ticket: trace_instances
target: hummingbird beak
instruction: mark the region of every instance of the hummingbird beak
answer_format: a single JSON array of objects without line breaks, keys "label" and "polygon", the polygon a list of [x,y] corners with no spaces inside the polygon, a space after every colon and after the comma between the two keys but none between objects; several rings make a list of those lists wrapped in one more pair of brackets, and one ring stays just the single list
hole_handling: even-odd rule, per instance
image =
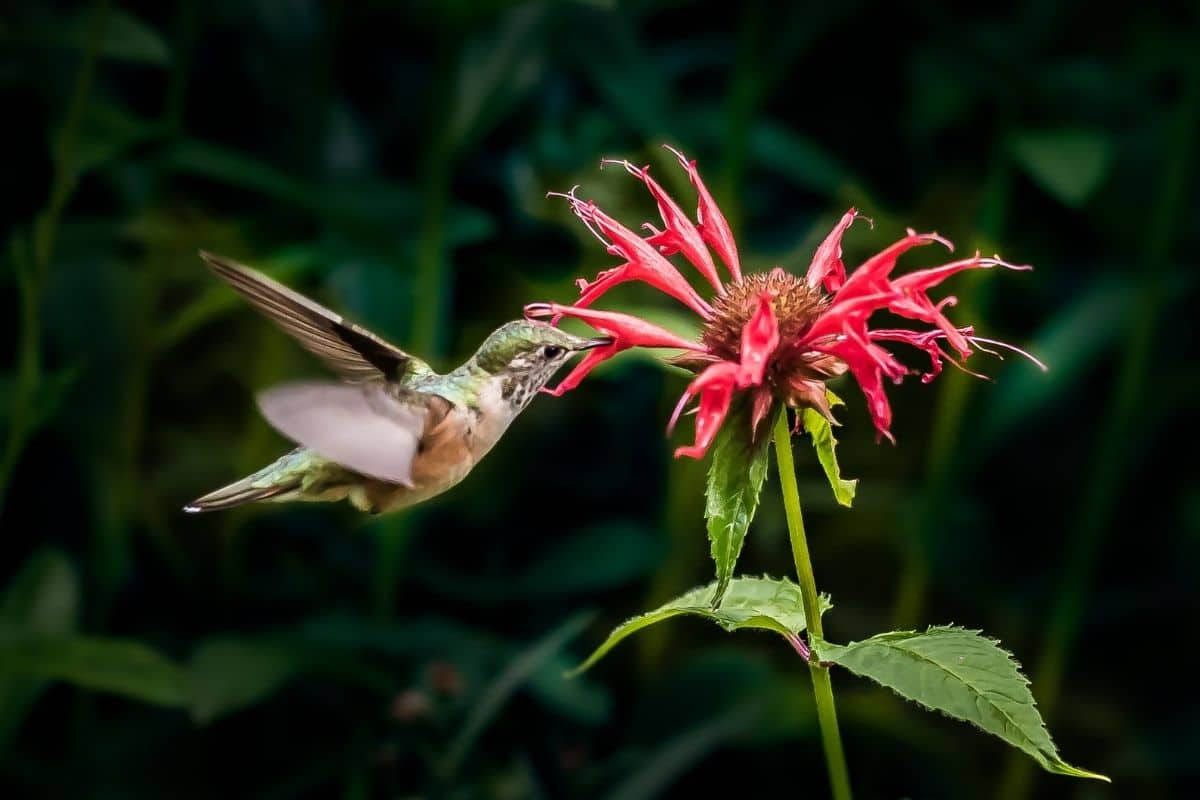
[{"label": "hummingbird beak", "polygon": [[613,337],[607,336],[601,336],[585,340],[575,348],[578,351],[590,350],[599,347],[611,345],[614,341]]}]

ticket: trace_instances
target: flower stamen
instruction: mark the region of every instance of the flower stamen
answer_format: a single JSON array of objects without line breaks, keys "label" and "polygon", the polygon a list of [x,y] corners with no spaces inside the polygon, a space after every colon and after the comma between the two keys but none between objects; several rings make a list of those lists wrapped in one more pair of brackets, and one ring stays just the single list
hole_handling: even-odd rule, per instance
[{"label": "flower stamen", "polygon": [[980,342],[1012,351],[1029,360],[1043,372],[1048,372],[1048,366],[1042,361],[1027,351],[1009,343],[988,338],[972,336],[969,339],[980,351],[988,353],[1003,361],[1003,355],[999,353],[981,346]]}]

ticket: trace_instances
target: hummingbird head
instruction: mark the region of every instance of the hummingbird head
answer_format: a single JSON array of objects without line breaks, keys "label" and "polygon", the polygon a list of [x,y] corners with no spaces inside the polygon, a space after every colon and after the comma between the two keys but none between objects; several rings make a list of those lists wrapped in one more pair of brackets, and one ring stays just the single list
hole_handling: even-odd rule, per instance
[{"label": "hummingbird head", "polygon": [[501,392],[504,398],[519,407],[523,407],[551,378],[558,369],[577,353],[612,343],[610,337],[584,338],[572,335],[546,323],[534,320],[521,319],[507,323],[491,333],[475,353],[473,360],[476,366],[490,375],[503,380]]}]

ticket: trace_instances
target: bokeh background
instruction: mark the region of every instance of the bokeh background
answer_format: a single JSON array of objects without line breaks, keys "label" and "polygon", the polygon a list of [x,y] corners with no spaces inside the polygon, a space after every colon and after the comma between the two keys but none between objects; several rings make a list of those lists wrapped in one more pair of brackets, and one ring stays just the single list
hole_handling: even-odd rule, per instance
[{"label": "bokeh background", "polygon": [[[992,739],[842,673],[834,676],[853,781],[860,798],[1156,798],[1188,796],[1200,764],[1194,645],[1200,494],[1195,479],[1197,195],[1195,191],[1200,45],[1194,4],[1126,4],[1115,17],[1083,2],[1026,2],[959,11],[932,4],[473,3],[198,1],[7,4],[0,16],[0,91],[6,159],[0,209],[0,498],[0,792],[6,797],[650,798],[773,787],[811,798],[828,792],[806,671],[779,639],[680,619],[632,638],[579,680],[560,679],[617,622],[711,578],[702,514],[703,464],[673,461],[663,427],[682,381],[634,353],[614,361],[570,396],[538,400],[460,488],[412,513],[370,519],[346,507],[266,507],[191,518],[181,504],[270,460],[288,447],[254,413],[253,392],[320,367],[206,271],[195,251],[208,248],[265,269],[447,369],[530,300],[573,298],[572,280],[613,264],[550,191],[574,186],[631,222],[655,216],[636,180],[598,166],[601,156],[631,157],[690,202],[688,185],[659,144],[670,141],[698,159],[752,266],[803,269],[821,236],[852,203],[876,221],[850,230],[845,249],[852,264],[915,226],[1037,269],[957,277],[958,319],[1035,351],[1051,365],[1047,376],[1020,361],[975,361],[995,382],[954,374],[893,390],[898,446],[877,445],[858,389],[842,386],[841,467],[862,482],[854,510],[836,508],[811,452],[797,451],[818,584],[835,598],[826,634],[843,642],[890,628],[954,622],[998,636],[1022,661],[1065,759],[1112,775],[1112,787],[1042,774]],[[791,560],[773,481],[739,566],[744,573],[787,574]],[[684,327],[688,321],[657,294],[624,286],[612,301]],[[930,264],[939,254],[914,251],[903,264]]]}]

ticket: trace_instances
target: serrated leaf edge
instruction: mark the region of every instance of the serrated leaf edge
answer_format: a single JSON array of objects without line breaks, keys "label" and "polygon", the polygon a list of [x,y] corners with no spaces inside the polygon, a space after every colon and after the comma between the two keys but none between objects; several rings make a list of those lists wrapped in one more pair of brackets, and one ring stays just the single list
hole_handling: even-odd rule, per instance
[{"label": "serrated leaf edge", "polygon": [[[705,510],[706,532],[710,541],[710,554],[716,567],[716,585],[710,604],[712,610],[718,610],[733,579],[737,561],[760,503],[760,494],[770,470],[770,458],[766,453],[771,437],[765,433],[762,440],[753,440],[743,443],[750,452],[745,482],[737,490],[739,504],[743,504],[742,498],[748,486],[756,484],[752,503],[746,503],[746,523],[735,545],[731,532],[737,524],[732,515],[724,515],[722,507],[712,498],[718,458],[725,448],[733,444],[734,428],[728,426],[735,424],[744,415],[735,413],[718,434],[707,473],[705,487]],[[713,519],[725,519],[721,529],[726,535],[722,537],[714,536]],[[755,448],[763,448],[761,464],[756,464]],[[720,555],[724,551],[728,569],[722,571]]]},{"label": "serrated leaf edge", "polygon": [[[821,661],[837,665],[855,674],[853,670],[835,661],[826,659],[822,651],[829,646],[843,650],[868,642],[879,644],[888,636],[913,637],[939,632],[966,633],[977,637],[996,647],[1012,665],[1023,685],[1029,687],[1031,682],[1021,669],[1021,665],[1013,653],[1002,646],[1000,640],[987,636],[980,630],[951,625],[927,626],[926,631],[887,631],[862,640],[840,645],[820,640],[812,641],[814,650]],[[1044,762],[1034,757],[1047,771],[1070,776],[1100,780],[1109,783],[1113,782],[1108,776],[1073,766],[1057,756],[1057,746],[1053,754],[1046,754],[1027,737],[1023,735],[1033,749],[1042,754]],[[996,736],[994,732],[985,729],[973,720],[961,718],[929,705],[918,698],[909,697],[899,692],[896,687],[870,676],[860,676],[868,679],[888,689],[901,698],[924,708],[960,722],[966,722],[987,735]],[[914,652],[896,647],[897,651],[930,664],[970,687],[978,696],[986,699],[986,695],[945,665]],[[1008,722],[1009,726],[1017,731],[1021,730],[1010,716],[989,700],[989,705]],[[1038,718],[1040,726],[1053,746],[1053,738],[1039,711]],[[1037,704],[1031,693],[1032,706],[1036,709]]]}]

